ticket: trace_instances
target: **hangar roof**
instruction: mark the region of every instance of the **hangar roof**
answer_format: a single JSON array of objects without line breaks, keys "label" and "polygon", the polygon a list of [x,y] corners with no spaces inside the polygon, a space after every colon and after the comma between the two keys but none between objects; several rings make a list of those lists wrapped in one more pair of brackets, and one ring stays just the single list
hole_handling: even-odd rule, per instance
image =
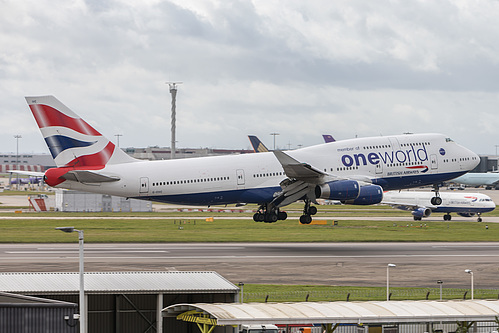
[{"label": "hangar roof", "polygon": [[[107,294],[115,292],[126,293],[138,293],[142,294],[153,293],[205,293],[237,293],[239,288],[215,272],[111,272],[89,273],[84,273],[85,294]],[[0,273],[0,291],[30,295],[79,293],[79,273]]]},{"label": "hangar roof", "polygon": [[0,308],[7,307],[28,307],[31,305],[36,305],[37,307],[41,307],[45,305],[51,307],[72,307],[76,308],[78,304],[49,299],[43,298],[39,298],[21,295],[0,292]]},{"label": "hangar roof", "polygon": [[206,315],[218,325],[263,324],[309,324],[332,323],[406,323],[445,321],[494,321],[499,312],[499,301],[475,300],[473,301],[379,301],[357,302],[313,302],[291,303],[255,303],[179,304],[166,307],[163,311],[163,317],[174,317],[189,311],[189,315]]}]

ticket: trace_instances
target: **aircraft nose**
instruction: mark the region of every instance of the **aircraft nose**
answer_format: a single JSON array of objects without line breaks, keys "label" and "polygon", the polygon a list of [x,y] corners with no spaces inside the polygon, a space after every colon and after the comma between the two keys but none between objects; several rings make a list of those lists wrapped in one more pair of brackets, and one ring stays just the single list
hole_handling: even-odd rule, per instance
[{"label": "aircraft nose", "polygon": [[480,162],[480,158],[479,155],[478,155],[472,151],[470,151],[471,155],[471,161],[475,162],[474,163],[472,167],[473,168],[477,167],[478,166]]}]

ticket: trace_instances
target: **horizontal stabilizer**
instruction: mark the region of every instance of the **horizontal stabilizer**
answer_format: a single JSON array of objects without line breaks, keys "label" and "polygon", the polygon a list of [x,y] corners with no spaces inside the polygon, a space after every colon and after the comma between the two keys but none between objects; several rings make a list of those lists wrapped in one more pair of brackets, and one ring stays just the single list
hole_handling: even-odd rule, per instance
[{"label": "horizontal stabilizer", "polygon": [[43,177],[44,175],[44,173],[42,172],[31,171],[17,170],[10,170],[7,172],[22,175],[24,175],[36,177]]},{"label": "horizontal stabilizer", "polygon": [[77,182],[84,183],[92,183],[113,182],[121,179],[118,177],[112,176],[108,176],[93,172],[84,170],[71,170],[62,176],[64,179]]}]

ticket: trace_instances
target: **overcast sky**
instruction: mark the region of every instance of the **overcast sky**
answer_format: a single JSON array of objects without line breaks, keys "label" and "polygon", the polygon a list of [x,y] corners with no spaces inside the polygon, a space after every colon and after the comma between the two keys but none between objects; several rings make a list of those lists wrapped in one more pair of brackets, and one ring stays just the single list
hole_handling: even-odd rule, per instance
[{"label": "overcast sky", "polygon": [[0,0],[0,152],[16,152],[16,135],[20,133],[19,152],[48,152],[23,96],[53,95],[114,142],[120,133],[120,147],[170,146],[170,94],[166,81],[182,81],[177,94],[177,147],[246,149],[250,147],[247,134],[257,135],[271,149],[273,145],[272,131],[281,134],[275,138],[277,146],[284,148],[322,143],[321,134],[331,134],[338,139],[369,136],[430,132],[443,133],[479,154],[495,154],[499,139],[499,1],[394,0],[390,1],[340,0],[331,1],[271,0],[238,1],[220,0],[113,0]]}]

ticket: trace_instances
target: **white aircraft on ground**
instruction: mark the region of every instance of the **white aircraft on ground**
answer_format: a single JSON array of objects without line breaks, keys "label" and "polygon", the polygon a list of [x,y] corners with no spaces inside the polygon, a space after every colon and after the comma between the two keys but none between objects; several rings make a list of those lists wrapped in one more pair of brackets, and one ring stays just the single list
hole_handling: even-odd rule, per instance
[{"label": "white aircraft on ground", "polygon": [[489,172],[485,173],[468,173],[450,181],[455,183],[462,184],[470,186],[484,186],[488,189],[497,188],[499,185],[499,173],[495,172]]},{"label": "white aircraft on ground", "polygon": [[[474,168],[479,162],[479,156],[441,134],[416,134],[352,139],[332,142],[286,152],[278,151],[265,153],[155,161],[136,160],[125,153],[53,96],[25,97],[58,168],[45,171],[44,182],[53,187],[71,189],[169,203],[197,205],[244,204],[253,203],[261,205],[253,217],[255,221],[273,222],[286,219],[287,214],[279,209],[298,200],[304,200],[305,206],[300,221],[309,224],[317,210],[315,206],[310,206],[319,198],[334,200],[355,204],[367,205],[381,202],[384,190],[402,189],[440,183],[459,176]],[[437,189],[433,202],[437,205],[442,202]]]},{"label": "white aircraft on ground", "polygon": [[406,191],[390,191],[384,193],[384,197],[381,203],[393,206],[392,207],[411,212],[415,220],[420,220],[424,217],[429,217],[432,212],[441,212],[448,213],[442,216],[445,221],[450,221],[451,217],[450,213],[454,212],[463,217],[471,217],[476,214],[478,217],[477,221],[482,222],[481,214],[492,211],[496,208],[496,205],[490,197],[484,194],[480,193],[446,192],[441,192],[440,196],[442,200],[442,205],[436,206],[430,202],[432,197],[434,197],[434,193],[430,192]]}]

